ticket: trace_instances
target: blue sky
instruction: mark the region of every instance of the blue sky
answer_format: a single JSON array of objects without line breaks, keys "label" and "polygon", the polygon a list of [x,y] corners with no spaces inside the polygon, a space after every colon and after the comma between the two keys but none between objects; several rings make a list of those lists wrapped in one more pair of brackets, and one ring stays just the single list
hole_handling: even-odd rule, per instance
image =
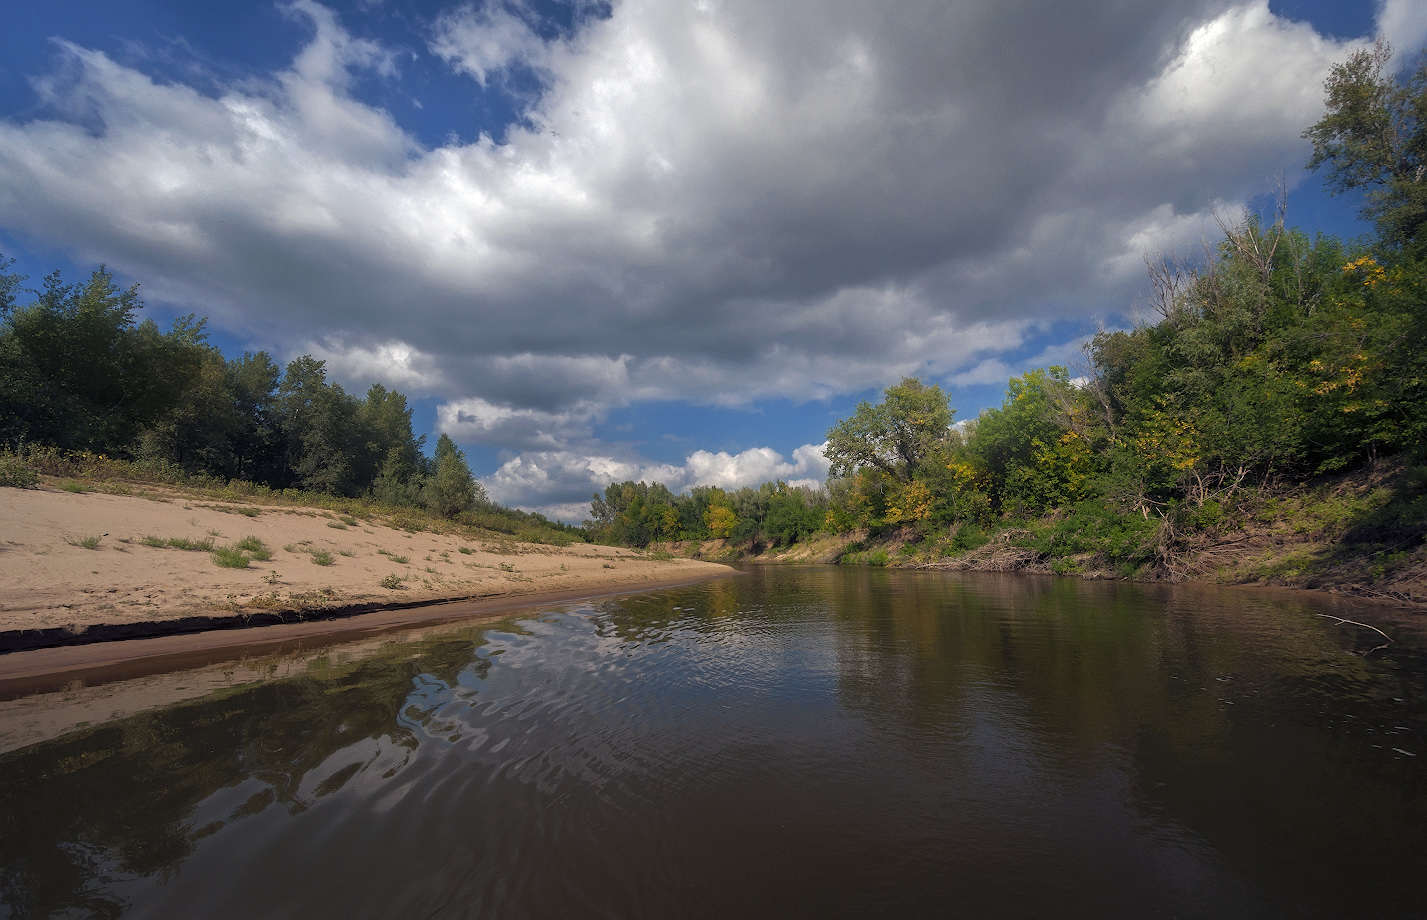
[{"label": "blue sky", "polygon": [[149,314],[162,321],[191,311],[210,316],[212,339],[230,355],[262,347],[284,360],[311,351],[353,390],[378,380],[412,395],[420,431],[450,431],[497,500],[578,520],[592,490],[615,478],[658,478],[676,488],[822,478],[818,445],[830,425],[906,373],[943,384],[962,419],[1000,401],[1007,375],[1071,359],[1084,335],[1129,322],[1143,289],[1143,255],[1196,250],[1219,216],[1269,208],[1276,174],[1290,184],[1289,222],[1346,237],[1362,233],[1353,202],[1330,198],[1300,169],[1328,66],[1380,31],[1407,48],[1427,38],[1427,17],[1415,2],[1124,2],[1111,16],[1102,2],[904,2],[883,16],[852,0],[544,2],[193,3],[58,0],[10,3],[0,15],[0,249],[36,281],[55,267],[76,278],[100,262],[141,286]]}]

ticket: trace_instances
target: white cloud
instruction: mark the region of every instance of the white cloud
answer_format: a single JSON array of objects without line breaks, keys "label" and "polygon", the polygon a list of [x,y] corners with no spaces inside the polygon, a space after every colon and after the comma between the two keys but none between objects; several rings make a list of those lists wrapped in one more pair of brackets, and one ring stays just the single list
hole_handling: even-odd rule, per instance
[{"label": "white cloud", "polygon": [[518,408],[491,403],[479,397],[443,404],[438,407],[438,428],[460,442],[499,446],[523,450],[559,450],[574,439],[588,438],[592,421],[597,413],[597,407],[586,404],[578,404],[567,411],[555,412]]},{"label": "white cloud", "polygon": [[467,5],[442,13],[436,21],[432,50],[473,77],[484,87],[490,77],[519,64],[541,71],[548,69],[548,48],[537,32],[515,11],[487,1],[479,6]]},{"label": "white cloud", "polygon": [[499,469],[482,480],[490,496],[496,501],[521,504],[555,518],[575,523],[588,518],[590,497],[613,482],[632,481],[661,482],[677,494],[696,486],[709,485],[731,490],[779,479],[796,486],[820,486],[825,481],[829,465],[823,454],[824,444],[808,444],[794,449],[790,460],[768,447],[752,448],[739,453],[696,451],[687,456],[683,464],[664,464],[563,450],[527,451],[506,461]]},{"label": "white cloud", "polygon": [[1427,7],[1417,0],[1382,0],[1379,6],[1378,24],[1379,32],[1393,45],[1395,62],[1401,63],[1427,48]]},{"label": "white cloud", "polygon": [[399,340],[368,345],[350,344],[340,337],[311,341],[301,347],[300,351],[326,362],[328,372],[337,379],[349,383],[359,391],[373,381],[418,396],[442,389],[442,372],[433,357]]}]

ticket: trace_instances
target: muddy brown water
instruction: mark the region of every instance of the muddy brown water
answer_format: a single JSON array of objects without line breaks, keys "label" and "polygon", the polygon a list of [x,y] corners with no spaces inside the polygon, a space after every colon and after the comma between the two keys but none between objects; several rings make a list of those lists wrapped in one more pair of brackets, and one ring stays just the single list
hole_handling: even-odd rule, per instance
[{"label": "muddy brown water", "polygon": [[[827,567],[789,567],[643,594],[527,610],[495,622],[459,624],[12,701],[0,713],[13,748],[0,755],[0,917],[370,918],[1116,917],[1427,917],[1427,639],[1414,620],[1289,593]],[[1329,618],[1324,613],[1378,624],[1395,640]]]}]

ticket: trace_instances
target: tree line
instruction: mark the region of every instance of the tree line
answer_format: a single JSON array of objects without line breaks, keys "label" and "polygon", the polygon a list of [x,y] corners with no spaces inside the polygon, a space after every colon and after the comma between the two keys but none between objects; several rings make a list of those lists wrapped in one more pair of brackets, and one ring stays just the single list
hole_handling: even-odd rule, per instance
[{"label": "tree line", "polygon": [[138,321],[138,285],[122,289],[103,265],[84,283],[66,285],[57,271],[46,277],[39,292],[24,289],[25,277],[10,272],[14,262],[0,257],[0,446],[15,453],[36,446],[122,457],[191,475],[252,482],[272,487],[371,499],[388,505],[422,507],[447,517],[489,506],[460,449],[442,433],[431,456],[425,455],[425,437],[412,433],[412,410],[403,394],[374,383],[361,398],[328,379],[324,362],[304,355],[281,366],[265,351],[228,359],[206,339],[205,320],[185,315],[164,332],[153,320]]},{"label": "tree line", "polygon": [[864,403],[827,433],[831,476],[823,490],[791,489],[779,482],[733,493],[701,488],[677,497],[659,485],[613,484],[593,501],[591,530],[599,538],[638,546],[657,539],[722,537],[781,545],[818,531],[884,533],[892,528],[950,539],[953,549],[972,549],[1008,523],[1051,514],[1063,520],[1040,549],[1058,556],[1090,551],[1130,567],[1149,563],[1176,531],[1213,526],[1245,491],[1354,468],[1381,454],[1422,458],[1427,440],[1427,240],[1427,57],[1410,74],[1388,74],[1389,48],[1381,42],[1334,68],[1327,82],[1327,113],[1304,134],[1315,145],[1309,168],[1322,169],[1333,192],[1360,192],[1375,232],[1354,243],[1286,227],[1282,193],[1275,214],[1222,222],[1223,238],[1197,261],[1168,257],[1149,264],[1152,321],[1098,334],[1085,346],[1083,367],[1038,369],[1009,380],[1003,404],[953,428],[954,411],[941,388],[912,377],[886,389],[879,404]]}]

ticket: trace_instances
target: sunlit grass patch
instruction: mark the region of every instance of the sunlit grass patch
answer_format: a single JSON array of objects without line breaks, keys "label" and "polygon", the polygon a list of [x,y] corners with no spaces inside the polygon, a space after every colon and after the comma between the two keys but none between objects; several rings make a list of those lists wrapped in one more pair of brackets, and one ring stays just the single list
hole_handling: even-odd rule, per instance
[{"label": "sunlit grass patch", "polygon": [[235,546],[218,548],[212,554],[212,559],[215,564],[221,567],[238,569],[247,568],[251,560],[249,556]]},{"label": "sunlit grass patch", "polygon": [[168,547],[188,551],[214,551],[214,542],[212,538],[197,540],[181,537],[169,537],[165,542]]},{"label": "sunlit grass patch", "polygon": [[325,566],[333,564],[334,560],[332,553],[326,550],[311,550],[311,562],[316,565]]},{"label": "sunlit grass patch", "polygon": [[101,542],[102,536],[98,535],[91,535],[81,538],[73,539],[66,537],[64,541],[70,545],[91,550],[96,550]]},{"label": "sunlit grass patch", "polygon": [[235,548],[247,553],[253,561],[268,561],[272,559],[273,553],[260,538],[250,535],[244,537],[235,544]]}]

